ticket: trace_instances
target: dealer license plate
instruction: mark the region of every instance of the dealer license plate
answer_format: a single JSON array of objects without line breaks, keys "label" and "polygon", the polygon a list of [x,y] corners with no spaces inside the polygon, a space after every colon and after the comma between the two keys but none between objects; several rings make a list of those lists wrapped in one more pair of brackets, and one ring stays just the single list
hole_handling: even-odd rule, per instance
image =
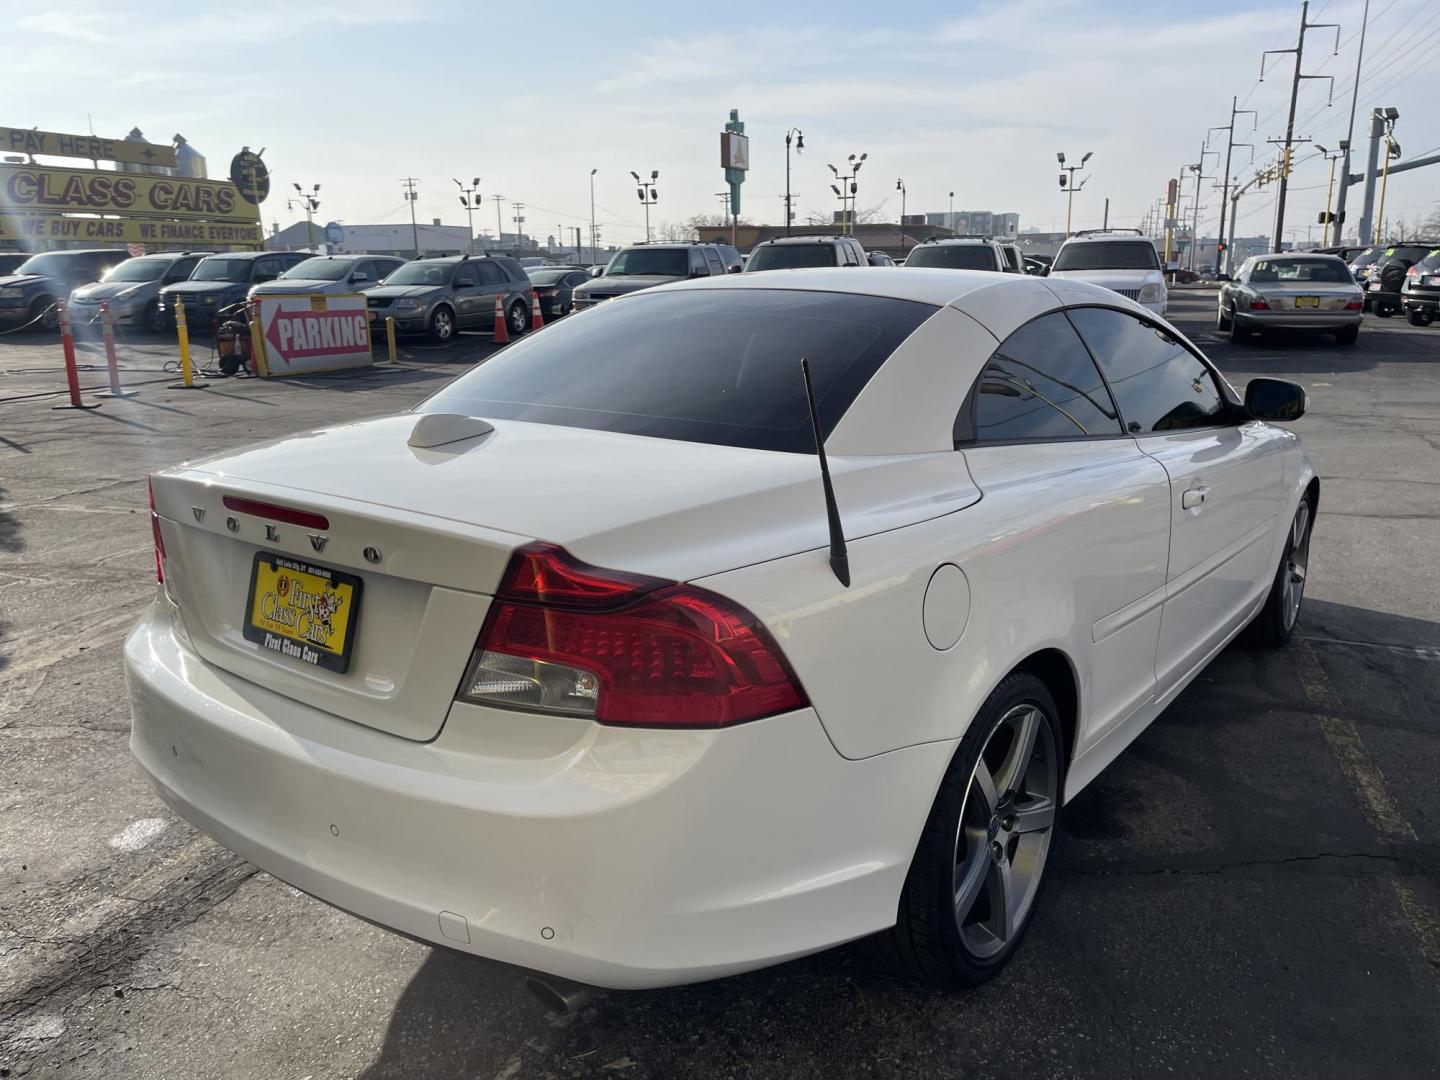
[{"label": "dealer license plate", "polygon": [[253,564],[246,617],[243,631],[245,638],[265,648],[302,663],[342,673],[348,670],[359,614],[362,580],[357,576],[272,553],[258,551]]},{"label": "dealer license plate", "polygon": [[1320,298],[1317,296],[1295,296],[1295,306],[1297,309],[1304,308],[1314,308],[1318,309],[1320,305]]}]

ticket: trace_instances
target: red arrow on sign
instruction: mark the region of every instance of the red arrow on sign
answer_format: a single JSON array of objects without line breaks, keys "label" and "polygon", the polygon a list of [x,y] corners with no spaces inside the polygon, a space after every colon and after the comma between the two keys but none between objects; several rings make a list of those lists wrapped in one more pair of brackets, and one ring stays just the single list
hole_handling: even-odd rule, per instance
[{"label": "red arrow on sign", "polygon": [[362,311],[277,311],[272,317],[266,336],[275,354],[287,365],[294,359],[352,353],[369,350],[367,315]]}]

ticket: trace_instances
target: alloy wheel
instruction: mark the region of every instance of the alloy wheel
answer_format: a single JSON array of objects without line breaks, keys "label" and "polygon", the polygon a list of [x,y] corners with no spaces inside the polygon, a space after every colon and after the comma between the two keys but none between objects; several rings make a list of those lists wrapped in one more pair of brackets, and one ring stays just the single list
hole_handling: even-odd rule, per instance
[{"label": "alloy wheel", "polygon": [[516,302],[509,310],[509,329],[512,334],[523,334],[527,328],[527,319],[524,304]]},{"label": "alloy wheel", "polygon": [[452,317],[447,309],[441,308],[436,311],[432,320],[433,333],[437,340],[443,341],[447,340],[452,336],[454,327]]},{"label": "alloy wheel", "polygon": [[965,947],[981,959],[999,953],[1023,928],[1039,886],[1051,844],[1058,797],[1058,758],[1051,724],[1037,705],[1024,703],[1007,712],[988,739],[973,770],[965,796],[956,837],[952,891],[957,928]]},{"label": "alloy wheel", "polygon": [[1301,500],[1292,523],[1289,551],[1287,555],[1282,586],[1281,616],[1287,631],[1294,627],[1302,604],[1308,564],[1311,514],[1308,500]]}]

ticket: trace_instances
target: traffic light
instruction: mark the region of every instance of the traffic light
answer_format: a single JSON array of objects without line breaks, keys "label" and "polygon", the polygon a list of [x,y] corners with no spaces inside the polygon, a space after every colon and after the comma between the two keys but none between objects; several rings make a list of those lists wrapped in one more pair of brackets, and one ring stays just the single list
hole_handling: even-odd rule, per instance
[{"label": "traffic light", "polygon": [[1287,145],[1284,149],[1282,154],[1281,171],[1281,176],[1288,179],[1291,174],[1293,163],[1293,148]]}]

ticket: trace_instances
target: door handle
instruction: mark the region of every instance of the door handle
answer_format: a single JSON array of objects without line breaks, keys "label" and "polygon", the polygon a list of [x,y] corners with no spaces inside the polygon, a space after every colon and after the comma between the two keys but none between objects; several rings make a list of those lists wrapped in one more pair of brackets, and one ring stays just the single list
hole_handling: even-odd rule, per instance
[{"label": "door handle", "polygon": [[1186,490],[1182,495],[1182,509],[1198,509],[1207,501],[1210,489],[1204,485]]}]

